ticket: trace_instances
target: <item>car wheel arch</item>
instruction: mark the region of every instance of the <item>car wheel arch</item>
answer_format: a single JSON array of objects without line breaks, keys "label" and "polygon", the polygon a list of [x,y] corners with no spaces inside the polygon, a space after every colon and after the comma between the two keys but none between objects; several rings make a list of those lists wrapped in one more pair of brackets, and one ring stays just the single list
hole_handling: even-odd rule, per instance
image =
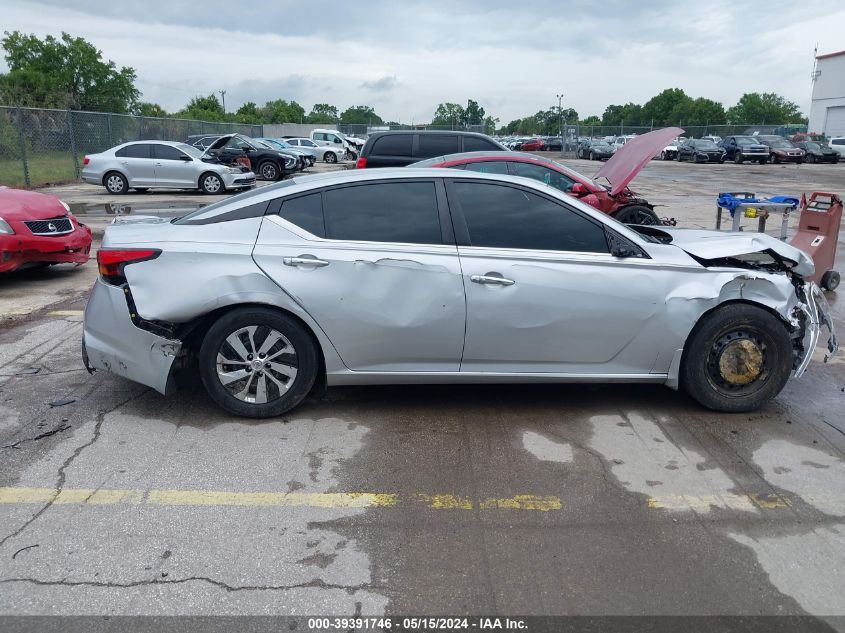
[{"label": "car wheel arch", "polygon": [[278,312],[295,321],[301,326],[311,339],[317,352],[318,364],[318,374],[310,394],[321,393],[325,390],[327,368],[323,343],[310,324],[295,312],[273,303],[257,301],[242,303],[233,303],[219,307],[195,318],[181,326],[179,336],[183,343],[183,347],[189,351],[189,355],[194,357],[198,356],[200,348],[206,335],[214,323],[227,314],[236,310],[254,308],[269,308]]},{"label": "car wheel arch", "polygon": [[730,305],[746,305],[764,310],[778,319],[778,320],[784,327],[788,335],[792,336],[792,326],[780,312],[770,305],[761,302],[740,298],[731,298],[717,303],[697,316],[694,325],[690,328],[684,343],[681,359],[681,368],[688,361],[688,349],[695,335],[709,317],[714,313]]},{"label": "car wheel arch", "polygon": [[206,170],[200,174],[197,180],[197,188],[201,188],[203,179],[207,176],[212,175],[217,177],[220,181],[222,190],[225,191],[226,187],[225,182],[222,176],[218,173],[212,170]]},{"label": "car wheel arch", "polygon": [[104,174],[101,180],[101,184],[106,187],[106,181],[108,177],[114,174],[121,176],[128,183],[128,187],[132,189],[132,186],[129,177],[118,169],[110,169]]}]

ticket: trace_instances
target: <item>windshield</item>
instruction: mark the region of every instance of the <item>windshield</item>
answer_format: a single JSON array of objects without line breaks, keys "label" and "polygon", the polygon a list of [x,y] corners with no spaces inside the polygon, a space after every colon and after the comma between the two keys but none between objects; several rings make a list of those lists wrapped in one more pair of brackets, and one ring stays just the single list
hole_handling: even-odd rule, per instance
[{"label": "windshield", "polygon": [[738,145],[757,145],[761,143],[752,137],[736,137],[736,141]]},{"label": "windshield", "polygon": [[815,151],[819,151],[821,148],[819,144],[814,142],[806,142],[805,145],[807,149]]},{"label": "windshield", "polygon": [[274,148],[287,149],[291,147],[291,146],[284,142],[272,139],[262,139],[262,142],[266,145],[268,145]]},{"label": "windshield", "polygon": [[195,158],[199,158],[204,154],[199,149],[193,146],[186,144],[179,144],[175,146],[180,150],[189,155]]},{"label": "windshield", "polygon": [[713,149],[717,149],[717,145],[712,140],[702,139],[696,142],[695,147],[698,149],[708,150]]},{"label": "windshield", "polygon": [[602,149],[611,149],[610,145],[607,143],[603,141],[599,142],[592,142],[590,145],[591,148]]}]

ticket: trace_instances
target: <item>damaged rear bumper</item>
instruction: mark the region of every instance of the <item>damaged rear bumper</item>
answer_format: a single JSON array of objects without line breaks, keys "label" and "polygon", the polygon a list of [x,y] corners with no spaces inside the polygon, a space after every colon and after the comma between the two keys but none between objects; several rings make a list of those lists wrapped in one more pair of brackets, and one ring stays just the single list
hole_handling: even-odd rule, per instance
[{"label": "damaged rear bumper", "polygon": [[798,378],[804,374],[811,360],[814,351],[822,334],[822,328],[826,328],[828,332],[827,351],[825,362],[838,351],[838,344],[828,303],[821,289],[814,283],[808,283],[804,286],[805,302],[800,305],[800,309],[806,314],[806,320],[803,349],[803,356],[796,359],[794,377]]},{"label": "damaged rear bumper", "polygon": [[133,323],[124,290],[120,287],[112,286],[98,279],[95,283],[85,311],[83,339],[83,358],[86,368],[109,371],[154,389],[163,394],[167,393],[173,364],[182,347],[181,341],[169,339],[140,328]]}]

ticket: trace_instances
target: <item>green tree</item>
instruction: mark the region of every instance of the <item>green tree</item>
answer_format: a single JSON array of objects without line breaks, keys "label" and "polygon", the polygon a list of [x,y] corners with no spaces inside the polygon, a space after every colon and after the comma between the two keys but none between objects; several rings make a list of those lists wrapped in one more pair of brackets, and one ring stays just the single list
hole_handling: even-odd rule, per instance
[{"label": "green tree", "polygon": [[739,124],[745,123],[752,124],[806,123],[807,120],[801,112],[798,105],[775,93],[746,93],[741,97],[736,105],[728,109],[727,118],[730,123]]},{"label": "green tree", "polygon": [[263,123],[300,123],[304,121],[305,117],[305,111],[303,107],[295,101],[278,100],[268,101],[260,110]]},{"label": "green tree", "polygon": [[60,39],[48,35],[43,41],[34,35],[6,31],[2,43],[9,72],[0,76],[0,98],[4,102],[39,107],[64,107],[81,110],[123,113],[134,112],[140,94],[135,86],[136,74],[132,67],[117,67],[114,62],[103,60],[101,51],[82,38],[75,38],[63,32]]},{"label": "green tree", "polygon": [[346,124],[364,124],[381,125],[383,122],[382,118],[376,114],[373,108],[369,106],[352,106],[343,112],[340,116],[341,123]]},{"label": "green tree", "polygon": [[256,103],[250,101],[245,103],[239,108],[235,114],[235,117],[238,122],[248,124],[259,124],[264,123]]},{"label": "green tree", "polygon": [[340,118],[339,116],[337,107],[326,103],[319,103],[314,105],[307,117],[307,123],[322,124],[327,123],[336,124]]},{"label": "green tree", "polygon": [[709,99],[699,97],[692,102],[690,111],[687,117],[683,122],[687,125],[720,125],[726,123],[726,113],[722,104]]},{"label": "green tree", "polygon": [[463,121],[464,125],[482,125],[485,117],[485,111],[476,101],[469,99],[467,103],[467,106],[464,110],[464,114]]},{"label": "green tree", "polygon": [[630,102],[624,105],[608,105],[602,117],[602,125],[608,125],[617,126],[621,124],[633,126],[642,125],[643,114],[643,110],[642,106]]},{"label": "green tree", "polygon": [[437,126],[444,126],[457,127],[462,125],[465,118],[464,108],[459,104],[447,102],[448,103],[440,103],[436,109],[431,124]]},{"label": "green tree", "polygon": [[645,103],[641,109],[641,115],[639,124],[660,127],[670,125],[677,125],[679,121],[687,118],[692,106],[692,99],[680,88],[665,89]]},{"label": "green tree", "polygon": [[218,122],[226,120],[226,115],[220,102],[215,94],[211,94],[206,97],[197,96],[192,99],[187,106],[177,113],[180,118],[184,118]]},{"label": "green tree", "polygon": [[147,102],[140,102],[136,105],[134,113],[144,117],[152,117],[163,118],[168,116],[163,107],[158,104]]},{"label": "green tree", "polygon": [[484,132],[489,135],[491,135],[495,133],[499,122],[499,118],[490,116],[488,115],[484,121]]},{"label": "green tree", "polygon": [[602,125],[602,121],[600,117],[596,115],[591,115],[580,121],[580,125],[585,126],[598,126]]}]

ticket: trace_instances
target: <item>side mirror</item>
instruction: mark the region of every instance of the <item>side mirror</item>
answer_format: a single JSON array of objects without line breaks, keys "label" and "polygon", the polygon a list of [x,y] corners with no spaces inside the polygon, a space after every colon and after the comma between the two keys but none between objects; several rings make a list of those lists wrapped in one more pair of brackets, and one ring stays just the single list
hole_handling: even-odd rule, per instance
[{"label": "side mirror", "polygon": [[192,162],[193,160],[191,157],[183,154],[184,155],[180,155],[180,160],[184,161],[185,162]]},{"label": "side mirror", "polygon": [[571,186],[570,193],[576,196],[582,196],[588,194],[589,192],[586,186],[583,183],[577,182]]}]

